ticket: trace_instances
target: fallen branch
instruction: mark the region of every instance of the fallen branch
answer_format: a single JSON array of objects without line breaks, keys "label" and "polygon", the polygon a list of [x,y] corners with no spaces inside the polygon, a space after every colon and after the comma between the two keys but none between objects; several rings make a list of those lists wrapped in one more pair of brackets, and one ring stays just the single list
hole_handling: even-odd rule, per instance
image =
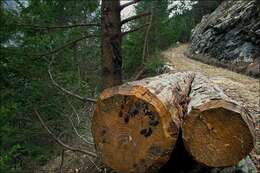
[{"label": "fallen branch", "polygon": [[76,152],[82,153],[86,155],[93,156],[91,157],[96,157],[98,156],[94,153],[89,151],[81,150],[82,149],[72,147],[64,143],[59,139],[55,136],[55,135],[47,126],[41,117],[38,111],[36,109],[34,110],[35,114],[43,127],[54,140],[57,143],[61,146],[71,151]]},{"label": "fallen branch", "polygon": [[151,14],[150,12],[144,12],[139,14],[138,14],[125,19],[121,21],[121,25],[122,25],[128,22],[142,17],[147,16]]},{"label": "fallen branch", "polygon": [[68,95],[72,96],[84,102],[86,102],[86,101],[95,103],[96,101],[96,99],[91,98],[83,97],[68,90],[64,88],[55,81],[52,75],[51,70],[51,68],[52,60],[49,64],[48,69],[48,73],[51,80],[54,86],[59,89],[63,92],[67,94]]},{"label": "fallen branch", "polygon": [[121,36],[125,36],[125,35],[139,30],[144,28],[150,24],[146,24],[144,25],[143,25],[137,28],[126,31],[121,33]]}]

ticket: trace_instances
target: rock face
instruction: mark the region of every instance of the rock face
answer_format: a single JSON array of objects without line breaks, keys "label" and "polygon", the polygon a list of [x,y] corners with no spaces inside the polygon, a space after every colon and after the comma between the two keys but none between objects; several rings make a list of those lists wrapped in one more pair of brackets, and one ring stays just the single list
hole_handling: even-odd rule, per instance
[{"label": "rock face", "polygon": [[231,0],[233,1],[224,1],[214,12],[209,15],[204,16],[201,22],[193,29],[191,39],[190,53],[194,55],[199,54],[207,54],[217,60],[219,65],[220,64],[224,65],[228,64],[229,68],[251,75],[256,76],[260,76],[259,68],[260,60],[260,4],[259,0],[243,1]]}]

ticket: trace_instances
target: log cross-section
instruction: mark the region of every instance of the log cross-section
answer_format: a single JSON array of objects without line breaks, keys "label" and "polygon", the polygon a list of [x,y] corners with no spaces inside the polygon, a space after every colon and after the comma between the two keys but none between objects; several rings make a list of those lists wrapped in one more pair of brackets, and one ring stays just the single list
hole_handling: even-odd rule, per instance
[{"label": "log cross-section", "polygon": [[129,83],[116,87],[110,88],[103,91],[98,101],[94,115],[92,129],[97,151],[103,162],[108,166],[112,168],[117,172],[128,173],[136,173],[149,172],[157,170],[167,162],[173,149],[178,136],[180,124],[180,119],[177,106],[173,101],[174,96],[178,90],[184,86],[185,80],[189,75],[185,73],[176,74],[166,74],[159,76]]},{"label": "log cross-section", "polygon": [[182,127],[184,144],[186,148],[194,158],[197,161],[211,167],[217,167],[230,166],[234,165],[247,155],[249,154],[253,147],[254,138],[251,121],[250,121],[248,112],[238,103],[231,99],[217,86],[204,76],[196,72],[195,78],[193,80],[189,97],[190,101],[188,105],[188,112],[186,116]]}]

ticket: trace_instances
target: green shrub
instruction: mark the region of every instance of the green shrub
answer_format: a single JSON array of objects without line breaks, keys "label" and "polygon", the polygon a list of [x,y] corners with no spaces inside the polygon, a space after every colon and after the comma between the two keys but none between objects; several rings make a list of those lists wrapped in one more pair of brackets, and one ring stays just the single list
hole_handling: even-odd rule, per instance
[{"label": "green shrub", "polygon": [[164,66],[165,62],[163,59],[162,60],[157,52],[156,54],[149,59],[148,58],[147,62],[144,63],[145,67],[144,67],[146,72],[149,76],[152,75],[153,75],[157,74],[157,70],[162,67]]}]

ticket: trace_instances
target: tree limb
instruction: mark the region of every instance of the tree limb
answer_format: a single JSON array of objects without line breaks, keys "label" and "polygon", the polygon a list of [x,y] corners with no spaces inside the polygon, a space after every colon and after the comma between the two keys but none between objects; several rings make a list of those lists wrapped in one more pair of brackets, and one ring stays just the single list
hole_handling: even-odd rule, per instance
[{"label": "tree limb", "polygon": [[36,109],[34,110],[35,114],[39,120],[44,129],[48,132],[48,133],[55,141],[57,143],[61,146],[71,151],[76,152],[82,153],[93,157],[97,157],[98,156],[94,153],[89,151],[81,150],[82,149],[72,147],[64,143],[56,137],[54,133],[50,130],[41,117],[38,111]]},{"label": "tree limb", "polygon": [[139,30],[144,28],[150,24],[146,24],[144,25],[143,25],[137,28],[126,31],[121,33],[121,36],[125,36],[125,35]]},{"label": "tree limb", "polygon": [[78,42],[87,38],[99,37],[97,36],[99,35],[88,35],[84,36],[75,40],[69,42],[64,45],[49,52],[41,54],[36,55],[32,55],[35,56],[40,57],[40,58],[44,56],[48,56],[52,54],[54,54],[64,49],[65,48],[70,46]]},{"label": "tree limb", "polygon": [[[70,116],[68,116],[69,122],[70,120],[71,126],[72,126],[75,133],[81,140],[88,144],[93,145],[94,145],[94,143],[89,141],[81,135],[80,134],[75,126],[75,123],[74,125],[73,121]],[[79,120],[79,116],[78,113],[77,113],[75,108],[67,98],[67,101],[72,109],[74,113],[77,117]]]},{"label": "tree limb", "polygon": [[68,118],[71,124],[76,135],[84,142],[90,145],[94,145],[94,143],[89,141],[86,139],[81,135],[80,135],[73,122],[71,118],[69,116]]},{"label": "tree limb", "polygon": [[74,24],[70,25],[56,26],[44,26],[38,25],[22,24],[12,24],[12,25],[20,27],[24,27],[31,28],[34,30],[49,30],[62,29],[66,29],[78,27],[87,27],[96,26],[100,26],[100,24],[98,23],[85,23],[81,24]]},{"label": "tree limb", "polygon": [[147,16],[151,14],[150,12],[144,12],[139,14],[138,14],[125,19],[121,21],[121,25],[122,25],[128,22],[142,17]]},{"label": "tree limb", "polygon": [[146,30],[144,42],[144,45],[142,55],[142,61],[143,65],[147,56],[146,53],[148,52],[147,48],[148,50],[148,38],[152,23],[153,17],[153,3],[152,1],[151,12],[149,22],[149,24]]},{"label": "tree limb", "polygon": [[61,161],[59,171],[59,173],[63,173],[62,169],[63,167],[64,160],[64,156],[65,150],[64,149],[62,150]]},{"label": "tree limb", "polygon": [[139,2],[140,1],[142,0],[134,0],[132,1],[131,1],[120,6],[120,10],[123,10],[124,8]]},{"label": "tree limb", "polygon": [[83,97],[68,90],[59,85],[54,79],[51,72],[51,68],[52,60],[49,64],[48,69],[48,73],[51,80],[54,86],[61,90],[63,92],[78,99],[79,100],[80,100],[84,102],[88,101],[91,102],[95,103],[96,101],[96,99],[91,98]]}]

